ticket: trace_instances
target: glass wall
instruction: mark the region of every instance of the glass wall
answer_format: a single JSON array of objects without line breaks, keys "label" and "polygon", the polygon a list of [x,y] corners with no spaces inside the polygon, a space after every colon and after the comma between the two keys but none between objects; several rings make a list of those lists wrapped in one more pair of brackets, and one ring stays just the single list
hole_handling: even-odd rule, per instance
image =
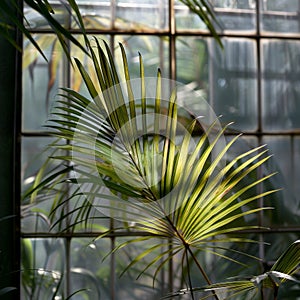
[{"label": "glass wall", "polygon": [[[203,21],[180,1],[166,0],[77,0],[88,34],[107,41],[113,50],[116,63],[121,66],[119,41],[125,46],[132,78],[139,75],[139,51],[143,56],[146,76],[155,77],[159,67],[163,76],[183,83],[200,93],[212,107],[224,125],[234,121],[226,133],[229,139],[238,133],[244,134],[233,150],[237,153],[266,143],[273,156],[261,172],[266,174],[274,171],[278,172],[268,184],[275,188],[283,188],[277,194],[260,201],[258,205],[271,205],[275,210],[260,213],[253,223],[271,228],[258,232],[254,229],[250,236],[263,243],[244,247],[249,254],[259,253],[262,263],[257,263],[249,272],[259,270],[277,257],[290,243],[297,239],[300,231],[300,201],[299,196],[300,164],[299,160],[300,146],[300,0],[209,0],[217,20],[215,25],[222,41],[222,48],[209,33]],[[52,194],[47,194],[37,200],[34,194],[22,202],[22,273],[23,299],[63,299],[75,292],[73,299],[156,299],[170,291],[180,289],[185,279],[179,274],[180,262],[175,259],[157,276],[153,286],[153,270],[149,269],[136,281],[137,274],[145,268],[141,263],[120,278],[119,276],[130,261],[145,249],[147,241],[139,243],[139,247],[130,245],[108,255],[115,247],[125,241],[143,236],[143,232],[112,233],[100,239],[94,239],[104,231],[114,229],[118,224],[91,207],[89,213],[93,217],[85,224],[85,215],[76,214],[76,208],[83,203],[76,199],[67,204],[63,203],[54,213],[52,209],[56,200]],[[22,188],[24,193],[36,178],[38,173],[56,167],[55,163],[43,165],[52,152],[46,146],[53,142],[45,127],[55,104],[62,92],[58,87],[70,87],[84,93],[83,82],[64,56],[57,40],[44,20],[26,6],[25,13],[36,40],[47,56],[47,63],[24,38],[22,125]],[[77,24],[61,1],[48,1],[55,7],[57,20],[81,40]],[[208,265],[217,280],[221,275],[214,271],[220,262],[229,275],[235,276],[221,258],[215,261],[209,255],[200,258]],[[71,57],[77,57],[88,64],[85,55],[70,44]],[[74,187],[62,185],[60,197],[67,197]],[[61,229],[62,222],[56,222],[66,215]],[[68,226],[77,222],[75,229]],[[202,284],[197,278],[193,278],[197,284]]]}]

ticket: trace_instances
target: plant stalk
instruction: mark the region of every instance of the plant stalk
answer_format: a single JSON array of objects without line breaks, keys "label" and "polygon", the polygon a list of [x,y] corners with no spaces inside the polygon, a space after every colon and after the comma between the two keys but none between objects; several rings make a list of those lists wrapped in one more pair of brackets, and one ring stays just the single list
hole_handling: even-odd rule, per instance
[{"label": "plant stalk", "polygon": [[[185,244],[186,249],[193,259],[195,263],[200,271],[205,280],[208,284],[209,285],[213,284],[212,283],[209,278],[208,276],[198,261],[196,257],[188,244]],[[212,293],[215,299],[218,300],[220,300],[215,292],[216,291],[212,291]]]}]

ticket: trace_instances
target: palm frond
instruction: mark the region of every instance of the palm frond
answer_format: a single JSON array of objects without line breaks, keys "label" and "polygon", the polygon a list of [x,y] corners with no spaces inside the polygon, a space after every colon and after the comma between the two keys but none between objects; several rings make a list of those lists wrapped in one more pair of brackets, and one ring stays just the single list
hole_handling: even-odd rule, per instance
[{"label": "palm frond", "polygon": [[[275,191],[267,191],[256,194],[256,187],[269,179],[272,174],[259,178],[252,176],[269,158],[262,146],[253,149],[234,158],[225,165],[226,157],[238,137],[220,149],[220,143],[226,129],[216,130],[217,119],[208,127],[200,137],[193,137],[195,125],[202,126],[196,116],[187,126],[180,123],[179,113],[182,109],[177,102],[177,91],[176,87],[167,94],[159,69],[156,78],[145,78],[143,63],[140,55],[140,78],[131,80],[124,48],[121,45],[125,82],[120,78],[108,45],[101,46],[99,41],[95,39],[95,47],[89,44],[90,58],[94,67],[96,78],[91,76],[79,59],[75,59],[76,64],[90,95],[86,96],[66,88],[56,107],[48,126],[53,131],[53,135],[68,142],[55,144],[55,148],[65,151],[67,153],[52,157],[72,167],[68,180],[77,181],[81,192],[76,192],[86,198],[94,208],[111,217],[135,224],[134,228],[148,233],[152,236],[167,239],[171,242],[169,251],[162,250],[164,254],[152,259],[145,269],[155,264],[159,271],[169,259],[161,256],[171,257],[177,253],[192,257],[208,283],[211,283],[192,251],[193,247],[198,250],[209,251],[217,255],[218,248],[210,248],[210,242],[218,243],[218,238],[222,235],[220,241],[229,243],[235,239],[225,234],[251,228],[244,220],[246,216],[256,214],[266,208],[253,206],[257,199],[267,196]],[[163,244],[155,241],[151,246],[130,263],[129,267],[141,260],[155,249],[163,248]],[[86,213],[78,215],[86,216],[89,210],[85,204],[81,209]],[[244,179],[251,180],[243,187]],[[75,224],[81,219],[75,218]],[[58,220],[64,220],[61,215]],[[80,211],[76,208],[73,213]]]},{"label": "palm frond", "polygon": [[[13,0],[9,6],[6,1],[1,1],[0,6],[0,14],[2,22],[0,28],[0,33],[12,43],[17,49],[21,51],[20,46],[16,44],[15,40],[12,35],[14,28],[20,30],[36,48],[46,61],[48,61],[43,51],[30,32],[26,25],[30,23],[26,19],[24,13],[19,8],[17,0]],[[88,52],[85,46],[80,43],[74,36],[54,18],[55,11],[47,0],[40,0],[36,1],[30,0],[24,0],[25,4],[36,12],[45,19],[55,33],[66,56],[71,63],[71,58],[67,42],[68,41],[77,47],[82,51],[88,55]],[[67,2],[69,6],[75,13],[76,21],[79,25],[79,27],[87,42],[85,27],[78,7],[76,1],[72,0],[68,0]]]},{"label": "palm frond", "polygon": [[185,5],[202,20],[207,27],[209,31],[218,43],[222,49],[223,45],[220,36],[219,36],[217,31],[216,26],[220,26],[220,25],[213,11],[213,7],[212,6],[208,0],[179,0]]}]

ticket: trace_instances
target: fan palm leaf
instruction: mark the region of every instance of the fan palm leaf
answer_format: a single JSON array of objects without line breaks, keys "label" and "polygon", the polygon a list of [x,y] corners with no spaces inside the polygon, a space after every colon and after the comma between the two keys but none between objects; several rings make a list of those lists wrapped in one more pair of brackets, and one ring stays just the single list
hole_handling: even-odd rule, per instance
[{"label": "fan palm leaf", "polygon": [[[253,149],[236,157],[225,165],[226,155],[238,137],[235,138],[220,150],[219,144],[226,129],[216,130],[217,119],[212,123],[199,138],[193,137],[195,126],[199,126],[198,118],[194,118],[188,126],[184,127],[179,121],[179,107],[176,88],[171,89],[167,99],[163,94],[166,89],[159,69],[152,90],[152,96],[149,96],[148,82],[144,76],[143,60],[140,55],[140,78],[131,81],[124,47],[120,44],[123,60],[125,83],[121,81],[111,53],[106,43],[103,48],[97,39],[94,46],[88,44],[97,79],[96,84],[80,61],[75,59],[76,64],[89,93],[89,97],[69,89],[64,89],[63,99],[59,101],[48,127],[52,129],[55,136],[68,141],[66,144],[57,143],[56,147],[68,153],[53,158],[69,163],[76,175],[72,180],[78,182],[83,196],[93,205],[106,214],[133,224],[134,229],[147,232],[151,235],[170,240],[170,247],[162,253],[170,257],[180,252],[186,257],[192,257],[208,283],[211,283],[193,252],[193,248],[211,252],[223,256],[209,243],[245,241],[242,237],[238,239],[226,234],[250,228],[243,219],[266,208],[252,207],[256,200],[275,192],[269,191],[257,194],[255,188],[269,178],[273,174],[254,180],[247,185],[241,186],[241,182],[251,174],[255,173],[269,157],[263,147]],[[166,246],[157,242],[131,262],[130,266],[136,263],[149,254],[154,249]],[[148,265],[158,264],[158,271],[169,258],[162,260],[158,255]],[[42,184],[35,188],[40,189]]]}]

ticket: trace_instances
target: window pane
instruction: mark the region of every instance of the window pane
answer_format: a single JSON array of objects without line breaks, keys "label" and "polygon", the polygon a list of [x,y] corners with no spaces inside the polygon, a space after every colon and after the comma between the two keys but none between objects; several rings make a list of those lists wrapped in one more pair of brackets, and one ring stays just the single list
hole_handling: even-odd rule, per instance
[{"label": "window pane", "polygon": [[[256,29],[256,22],[255,11],[256,7],[255,0],[211,0],[210,3],[212,7],[212,11],[214,12],[217,22],[214,23],[216,27],[217,31],[225,32],[229,31],[236,32],[243,32],[247,33],[252,32]],[[185,5],[180,4],[178,0],[175,7],[176,11],[176,26],[177,30],[197,30],[201,29],[208,30],[204,22],[200,20],[199,16],[191,12]]]},{"label": "window pane", "polygon": [[268,162],[265,167],[267,168],[268,173],[274,172],[274,171],[279,173],[274,176],[272,182],[273,184],[272,189],[277,188],[275,189],[281,188],[282,190],[273,195],[268,199],[267,204],[275,208],[270,215],[272,219],[271,223],[274,227],[278,226],[295,225],[299,223],[299,201],[295,193],[295,182],[293,178],[297,178],[295,173],[297,168],[296,161],[293,159],[297,156],[296,152],[299,148],[299,140],[294,144],[293,138],[282,136],[265,136],[262,143],[266,143],[270,153],[274,155]]},{"label": "window pane", "polygon": [[[156,278],[155,282],[153,282],[153,278],[158,262],[147,269],[144,268],[156,257],[161,254],[161,249],[152,251],[145,259],[141,259],[134,267],[129,269],[124,275],[120,277],[121,274],[130,262],[131,262],[140,254],[147,249],[151,248],[155,244],[163,242],[152,239],[140,242],[129,244],[116,252],[115,258],[116,270],[116,299],[151,300],[159,299],[163,294],[163,290],[165,287],[167,292],[168,275],[166,274],[167,266],[167,263],[164,269],[162,268]],[[134,239],[134,237],[129,237],[125,238],[118,238],[115,242],[120,243]],[[140,274],[144,269],[145,269],[145,273]],[[154,283],[155,287],[153,290],[153,284]],[[131,280],[134,279],[139,278],[136,280]]]},{"label": "window pane", "polygon": [[[43,17],[33,9],[27,5],[25,3],[24,6],[24,14],[28,22],[25,22],[25,26],[26,24],[31,30],[50,29],[50,27],[48,23],[44,17]],[[67,9],[62,5],[61,5],[59,1],[55,1],[51,0],[49,2],[52,6],[56,13],[51,16],[64,27],[69,27],[70,18]]]},{"label": "window pane", "polygon": [[300,59],[300,42],[296,41],[277,41],[263,41],[262,46],[262,65],[263,79],[262,83],[263,91],[263,123],[264,129],[269,131],[280,130],[288,130],[295,129],[300,127],[300,105],[299,101],[300,91]]},{"label": "window pane", "polygon": [[75,298],[79,300],[84,299],[90,300],[99,299],[111,299],[110,295],[112,287],[112,275],[114,270],[111,270],[110,256],[103,260],[110,251],[111,245],[110,239],[102,239],[92,242],[91,239],[81,238],[74,238],[71,243],[70,252],[71,265],[70,276],[71,294],[82,290]]},{"label": "window pane", "polygon": [[234,128],[241,131],[254,131],[257,127],[257,89],[256,72],[257,68],[256,63],[255,42],[245,39],[223,39],[224,49],[223,51],[215,41],[191,37],[183,39],[178,38],[176,46],[177,52],[177,80],[183,82],[192,84],[195,89],[199,89],[212,106],[217,116],[222,115],[221,121],[225,123],[235,121]]},{"label": "window pane", "polygon": [[51,239],[42,238],[32,239],[26,239],[21,240],[22,250],[22,270],[21,274],[22,280],[22,300],[27,300],[36,299],[43,300],[54,299],[55,295],[57,295],[58,299],[64,299],[65,294],[64,290],[65,276],[66,278],[65,269],[65,245],[64,240],[59,238]]},{"label": "window pane", "polygon": [[126,0],[117,0],[115,27],[122,30],[127,29],[137,30],[146,29],[144,30],[150,29],[163,30],[168,28],[168,11],[167,0],[142,0],[138,1]]},{"label": "window pane", "polygon": [[[100,29],[111,29],[113,26],[113,22],[111,17],[114,10],[114,8],[111,3],[114,1],[106,0],[77,0],[76,2],[79,7],[86,30],[87,29],[91,29],[95,30]],[[77,28],[77,24],[73,22],[72,25],[75,28]]]},{"label": "window pane", "polygon": [[217,115],[223,115],[222,121],[226,123],[229,122],[234,122],[233,128],[242,131],[254,131],[257,127],[257,83],[256,79],[257,69],[257,58],[255,48],[255,44],[252,40],[242,39],[224,39],[224,50],[221,50],[219,46],[214,41],[211,45],[211,53],[210,96],[210,100]]},{"label": "window pane", "polygon": [[22,189],[23,191],[30,186],[35,179],[37,173],[45,162],[47,158],[51,152],[49,149],[47,152],[46,148],[52,141],[53,143],[53,138],[41,137],[23,137],[22,140],[22,161],[21,159],[22,165],[21,171],[22,179],[21,177],[23,187]]},{"label": "window pane", "polygon": [[[159,67],[162,73],[162,77],[169,78],[169,45],[167,37],[161,37],[153,36],[139,35],[137,36],[115,36],[115,43],[122,41],[125,48],[128,61],[130,74],[131,78],[136,78],[140,76],[140,72],[139,53],[140,53],[142,57],[145,70],[145,77],[156,77],[158,69]],[[118,47],[115,47],[115,51],[116,63],[122,73],[123,64],[121,56],[120,55],[120,51]]]},{"label": "window pane", "polygon": [[23,85],[22,126],[23,131],[45,131],[44,126],[49,114],[54,99],[58,92],[58,88],[62,86],[64,77],[62,72],[63,56],[61,48],[55,36],[46,34],[39,34],[34,36],[47,58],[49,63],[45,61],[31,43],[28,43],[25,38],[24,46],[23,67]]},{"label": "window pane", "polygon": [[299,17],[298,12],[300,8],[299,0],[262,0],[261,3],[262,12],[261,15],[261,29],[264,33],[271,32],[291,34],[299,33],[300,28]]},{"label": "window pane", "polygon": [[[24,194],[29,189],[37,179],[37,175],[41,168],[45,166],[48,156],[52,155],[52,150],[46,148],[53,140],[53,138],[39,137],[22,137],[22,190]],[[42,232],[49,232],[51,222],[49,216],[51,210],[52,200],[47,200],[47,196],[39,198],[35,197],[24,199],[22,205],[22,218],[21,223],[23,232],[33,232],[37,231]],[[55,165],[54,160],[52,164],[48,164],[45,170],[45,173],[49,172]]]},{"label": "window pane", "polygon": [[205,24],[196,14],[191,12],[186,5],[183,5],[180,1],[176,0],[175,0],[175,4],[174,9],[175,7],[176,30],[194,30],[198,29],[199,30],[203,30],[207,31],[207,28]]}]

